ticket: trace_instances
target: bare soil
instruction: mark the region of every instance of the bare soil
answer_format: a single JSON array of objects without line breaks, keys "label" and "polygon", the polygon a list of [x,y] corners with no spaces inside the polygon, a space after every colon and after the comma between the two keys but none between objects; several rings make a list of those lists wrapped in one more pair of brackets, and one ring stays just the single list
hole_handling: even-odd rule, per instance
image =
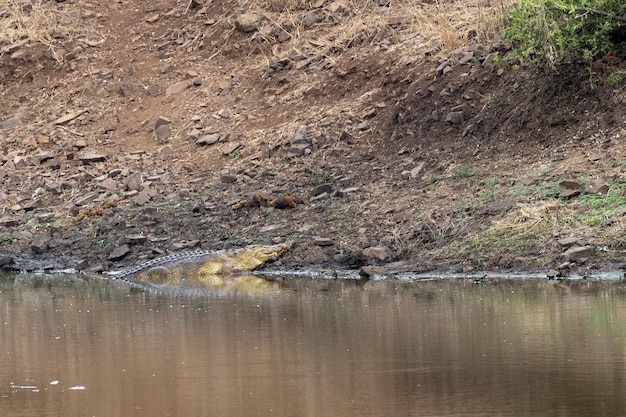
[{"label": "bare soil", "polygon": [[[0,264],[9,269],[75,268],[92,271],[115,269],[164,254],[197,248],[224,249],[255,243],[292,242],[291,251],[273,267],[292,269],[359,269],[368,274],[413,271],[550,271],[551,275],[620,269],[626,259],[624,234],[626,146],[624,62],[614,54],[585,69],[553,75],[505,61],[509,47],[483,35],[476,19],[431,22],[429,33],[422,19],[441,14],[441,4],[407,5],[374,1],[254,2],[244,7],[228,1],[69,1],[39,3],[55,21],[38,40],[21,35],[0,44],[0,184]],[[452,27],[462,42],[452,43],[431,27]],[[0,10],[0,19],[12,19],[16,2]],[[489,13],[485,4],[469,2],[477,16]],[[19,3],[24,17],[35,13],[26,2]]]}]

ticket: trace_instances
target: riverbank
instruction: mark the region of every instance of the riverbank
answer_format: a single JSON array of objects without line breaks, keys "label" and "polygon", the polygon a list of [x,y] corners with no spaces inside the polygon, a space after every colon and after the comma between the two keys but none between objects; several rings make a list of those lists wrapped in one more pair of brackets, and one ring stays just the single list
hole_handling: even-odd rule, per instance
[{"label": "riverbank", "polygon": [[[470,1],[462,11],[455,3],[371,5],[367,2],[320,2],[314,6],[255,2],[247,11],[223,1],[182,4],[106,3],[76,1],[43,5],[52,35],[38,42],[4,38],[0,69],[3,148],[1,165],[0,265],[9,269],[72,268],[95,272],[118,269],[159,255],[198,248],[225,249],[256,243],[294,242],[289,252],[273,267],[295,269],[365,269],[375,273],[425,272],[528,271],[561,275],[621,270],[626,260],[623,217],[626,207],[626,162],[623,63],[619,58],[600,60],[590,76],[537,74],[532,69],[506,63],[507,47],[489,33],[486,17],[499,11]],[[23,7],[21,16],[35,18],[39,9]]]}]

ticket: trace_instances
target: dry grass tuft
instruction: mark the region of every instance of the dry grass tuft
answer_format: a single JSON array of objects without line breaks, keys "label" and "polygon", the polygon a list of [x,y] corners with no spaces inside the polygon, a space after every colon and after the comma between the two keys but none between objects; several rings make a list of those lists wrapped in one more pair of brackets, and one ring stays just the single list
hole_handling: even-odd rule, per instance
[{"label": "dry grass tuft", "polygon": [[75,20],[68,16],[56,2],[37,0],[9,0],[5,6],[0,8],[0,56],[11,51],[11,45],[28,38],[29,43],[39,43],[45,45],[48,49],[52,58],[62,65],[63,58],[62,54],[58,53],[57,40],[66,36],[73,31]]}]

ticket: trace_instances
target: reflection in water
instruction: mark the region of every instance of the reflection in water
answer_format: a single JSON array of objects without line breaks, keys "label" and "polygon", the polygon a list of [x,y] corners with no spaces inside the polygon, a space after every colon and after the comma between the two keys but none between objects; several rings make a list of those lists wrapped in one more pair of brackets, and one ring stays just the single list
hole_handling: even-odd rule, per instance
[{"label": "reflection in water", "polygon": [[0,278],[0,416],[356,416],[564,416],[621,415],[626,409],[626,298],[623,284],[581,281],[565,285],[536,280],[478,284],[467,281],[435,281],[407,283],[395,281],[363,282],[334,280],[283,279],[252,291],[231,286],[229,291],[158,294],[140,292],[118,282],[79,279],[74,277],[12,277]]}]

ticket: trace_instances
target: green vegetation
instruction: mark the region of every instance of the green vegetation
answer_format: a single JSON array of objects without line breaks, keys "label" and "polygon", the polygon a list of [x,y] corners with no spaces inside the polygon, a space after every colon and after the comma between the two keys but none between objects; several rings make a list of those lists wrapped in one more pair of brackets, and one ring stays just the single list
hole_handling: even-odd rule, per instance
[{"label": "green vegetation", "polygon": [[626,36],[626,3],[622,0],[520,0],[510,10],[510,20],[504,31],[505,39],[511,42],[515,52],[521,60],[529,60],[541,66],[557,69],[563,64],[589,62],[612,51],[616,42]]}]

